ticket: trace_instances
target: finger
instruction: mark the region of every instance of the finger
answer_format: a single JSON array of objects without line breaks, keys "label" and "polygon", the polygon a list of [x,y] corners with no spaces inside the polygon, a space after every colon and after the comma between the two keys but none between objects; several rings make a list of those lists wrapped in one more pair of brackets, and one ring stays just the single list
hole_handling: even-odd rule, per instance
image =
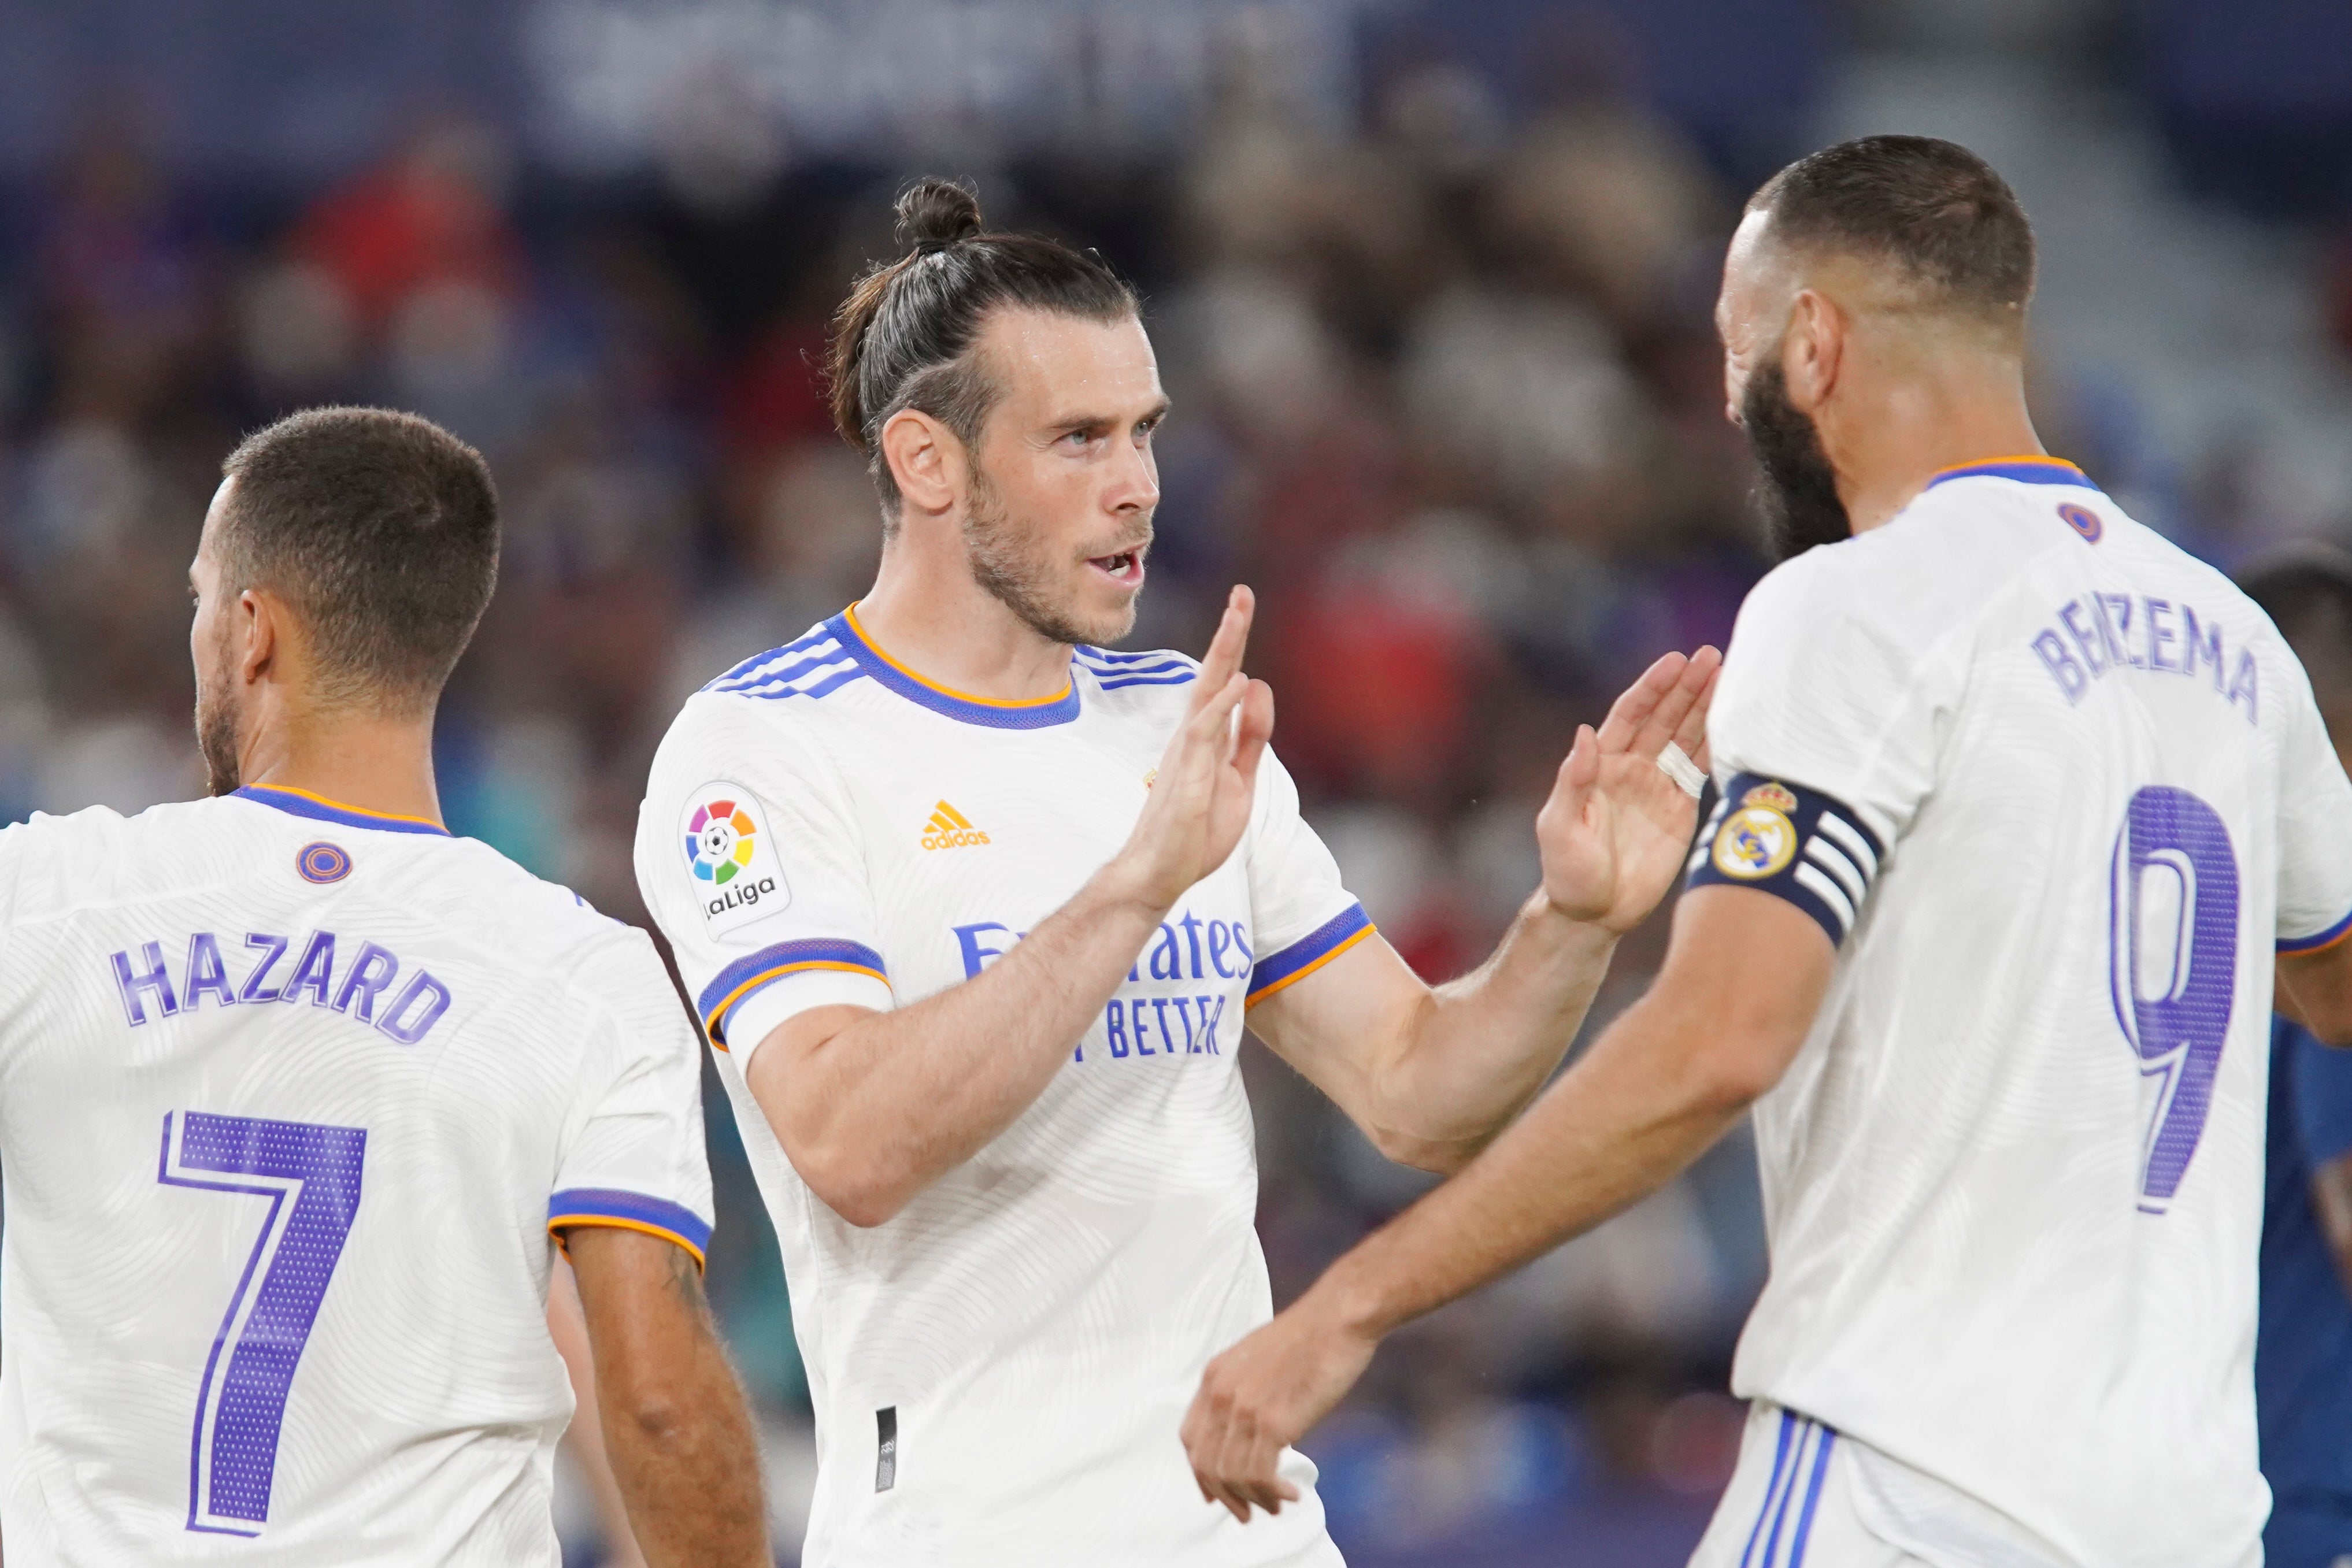
[{"label": "finger", "polygon": [[1186,725],[1186,744],[1207,747],[1221,761],[1233,745],[1233,714],[1247,695],[1251,681],[1237,672],[1227,678],[1223,687],[1209,697]]},{"label": "finger", "polygon": [[1278,1466],[1282,1445],[1275,1440],[1271,1433],[1260,1430],[1253,1448],[1247,1469],[1247,1482],[1252,1500],[1270,1513],[1279,1515],[1284,1501],[1297,1501],[1297,1490],[1279,1476]]},{"label": "finger", "polygon": [[1637,732],[1628,748],[1629,755],[1654,759],[1677,732],[1704,691],[1714,666],[1687,659],[1673,687],[1664,694]]},{"label": "finger", "polygon": [[1235,585],[1229,592],[1228,602],[1216,632],[1202,663],[1201,685],[1205,692],[1218,690],[1240,669],[1254,613],[1254,594],[1246,585]]},{"label": "finger", "polygon": [[1675,744],[1696,763],[1705,746],[1706,719],[1721,671],[1721,654],[1711,647],[1705,647],[1693,656],[1692,669],[1704,671],[1704,682],[1675,729],[1673,738]]},{"label": "finger", "polygon": [[1245,787],[1254,787],[1256,767],[1269,742],[1274,727],[1275,710],[1272,688],[1263,681],[1250,680],[1240,704],[1240,721],[1234,731],[1233,762]]},{"label": "finger", "polygon": [[1662,655],[1616,700],[1597,734],[1604,750],[1612,753],[1625,750],[1662,699],[1674,689],[1688,660],[1677,651]]},{"label": "finger", "polygon": [[1261,1504],[1253,1472],[1254,1451],[1257,1446],[1257,1429],[1255,1418],[1236,1407],[1223,1421],[1214,1470],[1222,1490],[1239,1502],[1244,1522],[1251,1504]]},{"label": "finger", "polygon": [[1585,799],[1599,781],[1601,767],[1601,747],[1596,731],[1589,725],[1579,725],[1570,755],[1564,759],[1558,773],[1553,800],[1570,813],[1571,821],[1580,814]]}]

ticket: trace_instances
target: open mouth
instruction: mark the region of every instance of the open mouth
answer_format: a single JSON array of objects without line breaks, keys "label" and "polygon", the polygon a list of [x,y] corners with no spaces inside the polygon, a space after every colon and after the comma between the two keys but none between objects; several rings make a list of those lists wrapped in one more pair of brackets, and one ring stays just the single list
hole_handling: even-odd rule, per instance
[{"label": "open mouth", "polygon": [[1139,586],[1144,577],[1143,552],[1139,548],[1101,557],[1090,558],[1088,564],[1112,580],[1123,586],[1133,587]]}]

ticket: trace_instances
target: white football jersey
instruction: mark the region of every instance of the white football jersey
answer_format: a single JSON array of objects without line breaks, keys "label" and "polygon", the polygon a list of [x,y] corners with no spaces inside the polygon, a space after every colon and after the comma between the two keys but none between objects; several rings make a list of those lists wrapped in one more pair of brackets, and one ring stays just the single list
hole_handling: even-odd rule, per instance
[{"label": "white football jersey", "polygon": [[1179,654],[1076,652],[1064,693],[1039,704],[987,703],[935,688],[888,659],[845,612],[796,642],[741,664],[688,700],[656,756],[637,841],[637,874],[709,1033],[780,1240],[815,1415],[821,1464],[803,1560],[814,1568],[1083,1564],[1336,1563],[1303,1456],[1282,1461],[1303,1501],[1244,1527],[1198,1495],[1177,1433],[1205,1363],[1271,1314],[1267,1277],[1254,1228],[1256,1185],[1251,1116],[1236,1066],[1244,1008],[1369,936],[1370,925],[1298,810],[1295,787],[1269,755],[1246,837],[1224,866],[1185,894],[1044,1093],[1006,1132],[877,1228],[852,1227],[801,1182],[744,1083],[745,1059],[780,1022],[815,1006],[906,1007],[974,976],[1069,899],[1128,839],[1198,667]]},{"label": "white football jersey", "polygon": [[556,1564],[551,1457],[573,1401],[543,1319],[554,1226],[617,1225],[665,1236],[701,1256],[712,1211],[699,1109],[699,1048],[650,941],[472,841],[422,821],[358,811],[291,790],[251,787],[232,797],[158,807],[128,820],[99,808],[0,832],[0,1132],[6,1202],[0,1344],[0,1531],[10,1568],[220,1562],[283,1568],[324,1564]]},{"label": "white football jersey", "polygon": [[[1887,526],[1796,558],[1759,583],[1741,611],[1709,724],[1722,799],[1693,859],[1693,881],[1756,886],[1796,904],[1840,946],[1832,984],[1810,1040],[1754,1115],[1770,1239],[1770,1277],[1740,1343],[1733,1385],[1842,1436],[1856,1458],[1860,1507],[1884,1537],[1933,1564],[2256,1563],[2269,1498],[2258,1469],[2252,1370],[2273,949],[2322,946],[2352,925],[2352,798],[2299,665],[2265,616],[2223,577],[2132,520],[2071,465],[2035,458],[1948,470]],[[1826,1437],[1773,1472],[1783,1514],[1830,1452]]]}]

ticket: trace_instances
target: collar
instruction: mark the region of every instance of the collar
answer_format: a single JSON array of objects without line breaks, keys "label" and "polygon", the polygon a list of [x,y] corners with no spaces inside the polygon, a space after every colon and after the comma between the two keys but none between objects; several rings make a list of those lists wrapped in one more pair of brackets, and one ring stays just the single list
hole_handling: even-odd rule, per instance
[{"label": "collar", "polygon": [[1022,730],[1049,727],[1071,722],[1079,716],[1080,703],[1075,681],[1066,681],[1062,692],[1049,698],[1018,702],[973,696],[932,683],[894,659],[866,636],[852,605],[825,625],[867,676],[909,701],[960,722],[989,727]]},{"label": "collar", "polygon": [[295,816],[347,826],[396,832],[449,837],[447,829],[424,819],[378,811],[346,805],[304,790],[286,786],[251,785],[236,789],[233,795]]},{"label": "collar", "polygon": [[1931,488],[1951,480],[1973,477],[1999,477],[2026,484],[2071,486],[2095,490],[2098,487],[2074,465],[2062,460],[2041,455],[2001,456],[1944,469],[1933,476],[1923,488]]}]

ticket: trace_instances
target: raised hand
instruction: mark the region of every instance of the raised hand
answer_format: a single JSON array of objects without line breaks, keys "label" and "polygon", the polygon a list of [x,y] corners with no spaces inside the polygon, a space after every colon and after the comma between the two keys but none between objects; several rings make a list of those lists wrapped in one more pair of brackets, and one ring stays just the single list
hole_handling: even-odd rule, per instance
[{"label": "raised hand", "polygon": [[1142,813],[1114,865],[1129,880],[1129,891],[1161,909],[1171,906],[1184,891],[1222,866],[1238,844],[1253,810],[1257,765],[1272,732],[1275,709],[1270,687],[1240,673],[1255,601],[1250,588],[1236,585],[1202,667],[1186,716],[1168,743]]},{"label": "raised hand", "polygon": [[1645,917],[1670,888],[1695,832],[1696,802],[1656,764],[1670,741],[1704,769],[1708,766],[1705,739],[1706,713],[1722,661],[1717,650],[1705,646],[1688,659],[1677,653],[1660,657],[1616,702],[1599,731],[1582,726],[1536,823],[1546,895],[1554,906],[1572,918],[1622,934]]}]

